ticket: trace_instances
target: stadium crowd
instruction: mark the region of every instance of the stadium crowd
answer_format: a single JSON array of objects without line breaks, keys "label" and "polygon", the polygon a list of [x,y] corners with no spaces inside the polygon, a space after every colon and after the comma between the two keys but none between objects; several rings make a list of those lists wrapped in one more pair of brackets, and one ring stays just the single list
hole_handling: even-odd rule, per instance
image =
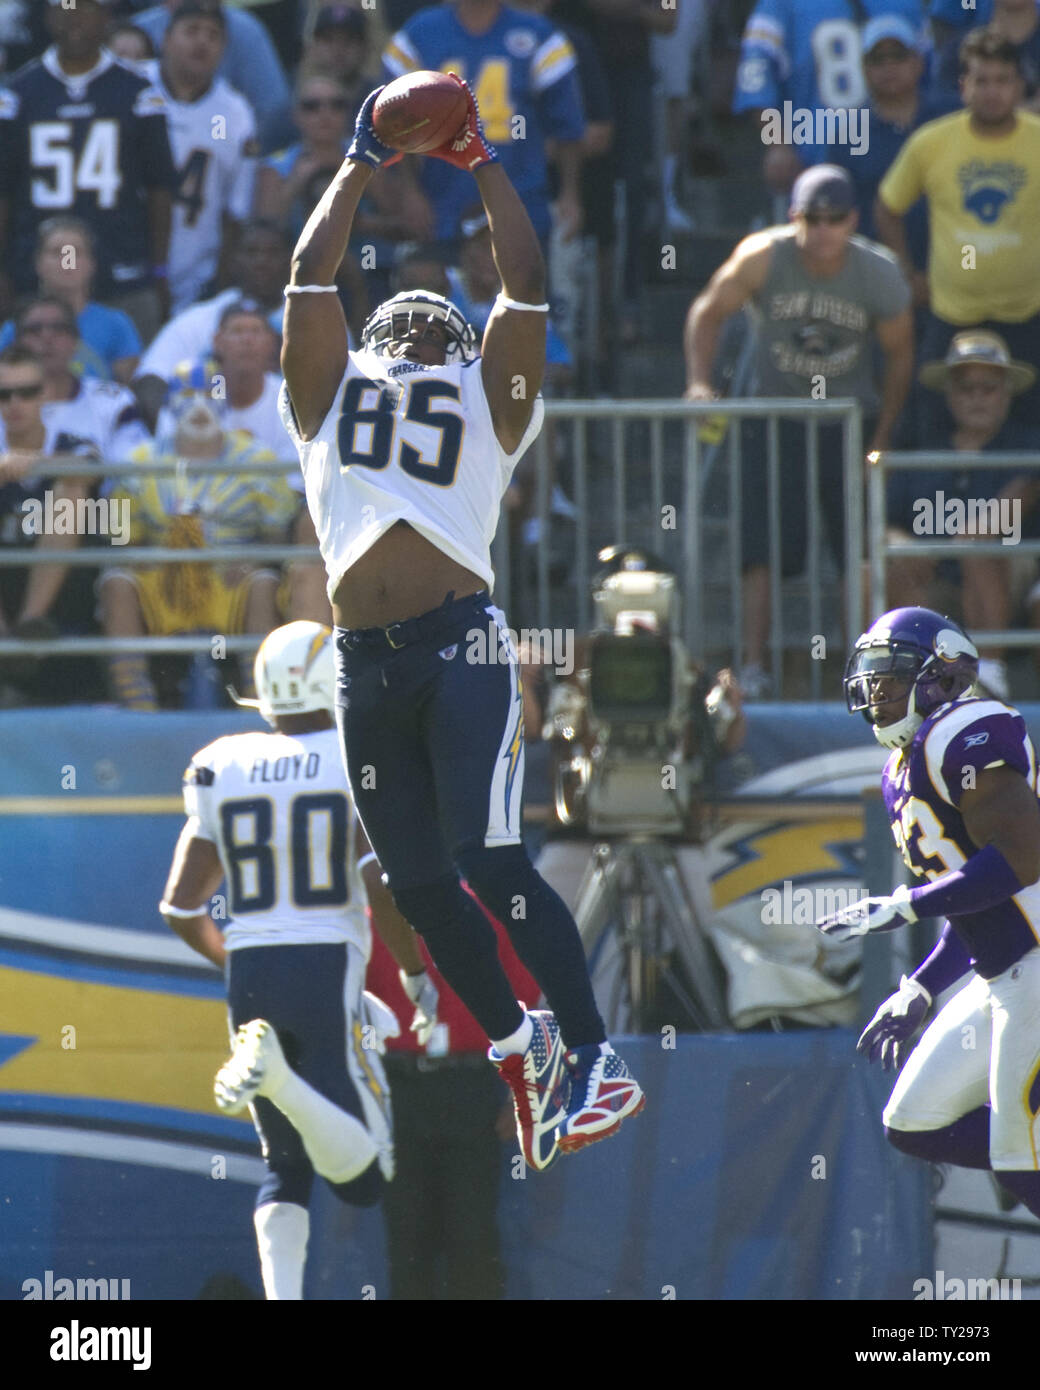
[{"label": "stadium crowd", "polygon": [[[710,229],[711,214],[689,196],[693,128],[721,97],[762,138],[761,197],[776,225],[733,238],[733,255],[691,305],[686,334],[687,398],[717,395],[715,344],[724,319],[746,305],[759,331],[760,357],[749,393],[815,399],[820,375],[862,400],[869,447],[1022,452],[1022,469],[982,475],[953,465],[943,479],[946,498],[1015,500],[1024,510],[1023,535],[1035,534],[1036,488],[1029,480],[1040,449],[1040,253],[1033,231],[1040,208],[1040,8],[1031,0],[805,0],[481,0],[321,3],[317,0],[10,1],[0,8],[0,546],[0,638],[85,633],[259,632],[292,618],[329,619],[322,573],[317,564],[207,566],[205,548],[268,541],[315,543],[293,451],[277,416],[278,346],[291,247],[344,156],[360,104],[372,87],[416,68],[454,68],[472,84],[487,136],[523,199],[550,265],[549,390],[566,394],[604,382],[614,397],[631,395],[622,353],[648,332],[640,308],[650,247]],[[478,325],[497,286],[471,178],[437,160],[408,159],[381,173],[363,199],[337,285],[355,346],[369,311],[390,293],[419,283],[450,295]],[[199,550],[200,562],[115,568],[17,566],[18,553],[38,540],[21,524],[26,504],[56,490],[132,504],[132,544]],[[0,706],[110,695],[134,709],[215,696],[173,663],[158,682],[142,658],[118,657],[80,686],[60,663],[0,657]],[[744,507],[745,694],[766,693],[766,516]],[[1006,562],[965,561],[956,599],[970,625],[1005,626],[1022,610]],[[842,564],[840,465],[824,440],[820,503],[836,564]],[[51,478],[45,460],[57,454],[141,467],[110,479]],[[583,260],[595,266],[599,332],[579,334],[574,279]],[[805,434],[784,425],[785,494],[798,495]],[[843,108],[860,114],[870,139],[841,138],[812,115]],[[917,475],[892,479],[892,524],[910,529]],[[936,578],[932,565],[905,565],[891,581],[923,603]],[[156,460],[226,463],[234,476],[153,475]],[[746,499],[761,495],[761,435],[744,432]],[[985,652],[984,681],[996,695],[1009,693],[1003,650]],[[783,574],[795,573],[806,549],[794,520],[784,527]],[[510,496],[531,540],[535,488],[522,476]],[[102,567],[104,536],[82,536]]]}]

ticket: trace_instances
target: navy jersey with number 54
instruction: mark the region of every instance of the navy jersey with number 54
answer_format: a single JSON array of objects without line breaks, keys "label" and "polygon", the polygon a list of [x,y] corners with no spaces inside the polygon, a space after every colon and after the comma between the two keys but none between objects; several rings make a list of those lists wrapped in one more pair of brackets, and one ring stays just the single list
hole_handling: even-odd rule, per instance
[{"label": "navy jersey with number 54", "polygon": [[[1037,786],[1037,757],[1021,715],[998,700],[965,698],[945,705],[924,721],[908,748],[894,752],[883,772],[882,791],[895,838],[904,860],[914,874],[930,881],[958,868],[980,848],[969,838],[959,806],[964,793],[975,786],[979,772],[1005,764],[1023,775],[1035,794]],[[994,979],[1040,941],[1040,883],[1027,887],[1007,901],[977,913],[956,916],[949,919],[974,960],[977,972]]]},{"label": "navy jersey with number 54", "polygon": [[149,236],[146,195],[150,188],[173,188],[175,181],[162,96],[149,81],[105,51],[89,73],[71,77],[63,72],[52,49],[14,74],[0,94],[0,198],[7,203],[10,222],[8,269],[18,294],[34,289],[34,244],[38,226],[51,216],[70,215],[83,219],[93,230],[99,263],[96,290],[99,295],[139,287],[149,282]]}]

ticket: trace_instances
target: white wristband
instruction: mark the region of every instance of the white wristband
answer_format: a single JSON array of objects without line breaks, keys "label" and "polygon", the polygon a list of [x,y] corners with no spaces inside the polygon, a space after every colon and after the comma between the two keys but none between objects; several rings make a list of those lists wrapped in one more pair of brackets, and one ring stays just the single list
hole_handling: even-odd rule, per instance
[{"label": "white wristband", "polygon": [[377,855],[372,851],[370,851],[357,861],[357,868],[359,872],[371,862],[378,862]]},{"label": "white wristband", "polygon": [[548,303],[536,305],[519,302],[512,299],[500,292],[496,298],[496,302],[500,303],[507,308],[520,311],[526,311],[544,313],[548,313],[550,308]]},{"label": "white wristband", "polygon": [[160,914],[179,919],[190,919],[209,914],[209,907],[207,903],[194,910],[187,910],[174,907],[164,900],[159,903]]},{"label": "white wristband", "polygon": [[284,288],[283,295],[287,297],[294,294],[315,293],[338,293],[338,287],[334,285],[288,285]]}]

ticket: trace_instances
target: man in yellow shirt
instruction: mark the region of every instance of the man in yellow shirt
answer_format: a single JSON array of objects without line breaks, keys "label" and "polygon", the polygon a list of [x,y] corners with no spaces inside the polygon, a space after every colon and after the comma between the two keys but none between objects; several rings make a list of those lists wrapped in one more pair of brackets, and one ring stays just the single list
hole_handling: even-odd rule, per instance
[{"label": "man in yellow shirt", "polygon": [[[911,278],[903,215],[922,194],[928,201],[930,238],[928,284],[930,307],[920,347],[921,358],[942,360],[954,334],[966,327],[983,327],[1004,335],[1014,356],[1040,366],[1040,121],[1040,117],[1019,108],[1025,94],[1020,55],[1015,45],[988,28],[971,32],[961,46],[961,90],[966,109],[922,126],[907,142],[880,185],[875,215],[880,238],[895,251]],[[1016,417],[1037,419],[1040,395],[1035,385],[1017,401]]]}]

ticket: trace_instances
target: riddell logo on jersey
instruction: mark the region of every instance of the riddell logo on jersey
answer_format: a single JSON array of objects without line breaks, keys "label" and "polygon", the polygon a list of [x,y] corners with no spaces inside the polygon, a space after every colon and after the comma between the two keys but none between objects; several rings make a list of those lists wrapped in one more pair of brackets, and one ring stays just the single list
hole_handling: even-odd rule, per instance
[{"label": "riddell logo on jersey", "polygon": [[112,545],[126,545],[130,536],[130,500],[56,497],[53,491],[47,489],[41,498],[28,498],[23,503],[22,531],[28,537],[43,535],[109,536]]},{"label": "riddell logo on jersey", "polygon": [[863,156],[869,150],[869,110],[865,108],[797,108],[789,101],[784,101],[782,109],[767,108],[762,111],[761,137],[764,144],[835,146],[848,146],[852,155]]}]

